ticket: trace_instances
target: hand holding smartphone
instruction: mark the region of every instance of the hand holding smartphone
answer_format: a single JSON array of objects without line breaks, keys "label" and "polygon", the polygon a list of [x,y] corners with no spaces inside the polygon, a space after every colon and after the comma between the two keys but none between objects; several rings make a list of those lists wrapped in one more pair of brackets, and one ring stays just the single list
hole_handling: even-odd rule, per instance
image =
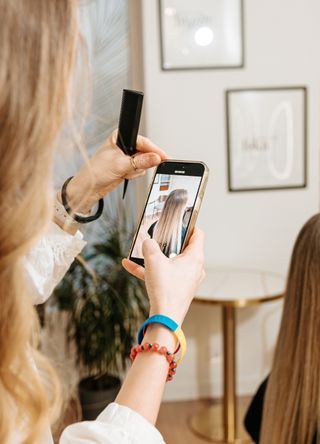
[{"label": "hand holding smartphone", "polygon": [[144,266],[144,260],[142,252],[142,244],[145,239],[155,239],[158,243],[162,252],[169,257],[173,257],[181,253],[188,242],[196,221],[201,204],[208,178],[209,171],[207,166],[203,162],[191,161],[166,160],[161,163],[156,170],[153,178],[148,196],[139,225],[133,240],[128,258],[132,261],[140,265]]}]

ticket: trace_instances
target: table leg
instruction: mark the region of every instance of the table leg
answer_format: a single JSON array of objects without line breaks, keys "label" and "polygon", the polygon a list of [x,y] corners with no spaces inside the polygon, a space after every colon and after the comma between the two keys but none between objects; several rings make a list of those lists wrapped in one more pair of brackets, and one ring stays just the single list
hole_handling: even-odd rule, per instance
[{"label": "table leg", "polygon": [[230,306],[222,306],[223,335],[223,344],[224,358],[223,362],[224,384],[224,397],[222,403],[216,403],[202,410],[190,418],[190,425],[193,431],[198,435],[216,443],[252,443],[245,431],[242,424],[242,420],[248,406],[249,401],[238,405],[236,397],[236,366],[235,315],[235,308]]},{"label": "table leg", "polygon": [[237,410],[236,393],[236,381],[235,377],[236,367],[235,344],[235,308],[233,307],[224,306],[222,309],[223,311],[223,337],[224,359],[223,369],[224,373],[224,393],[223,408],[224,430],[224,440],[228,443],[233,443],[236,438]]}]

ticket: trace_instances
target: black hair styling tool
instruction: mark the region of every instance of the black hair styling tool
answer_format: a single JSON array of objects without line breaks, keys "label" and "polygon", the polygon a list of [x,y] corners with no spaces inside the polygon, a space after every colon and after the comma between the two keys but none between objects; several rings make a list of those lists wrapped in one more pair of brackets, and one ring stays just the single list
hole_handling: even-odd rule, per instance
[{"label": "black hair styling tool", "polygon": [[[131,156],[136,153],[136,144],[140,121],[143,99],[143,93],[138,91],[124,89],[123,91],[118,130],[118,134],[116,144],[125,154]],[[123,199],[125,196],[128,184],[128,180],[125,178],[123,194]]]}]

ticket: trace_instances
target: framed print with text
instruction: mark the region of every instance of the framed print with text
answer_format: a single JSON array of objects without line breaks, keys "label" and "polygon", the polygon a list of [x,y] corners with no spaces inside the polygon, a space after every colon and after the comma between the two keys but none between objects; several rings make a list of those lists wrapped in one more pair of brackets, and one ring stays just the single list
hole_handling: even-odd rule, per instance
[{"label": "framed print with text", "polygon": [[239,68],[244,66],[243,9],[243,0],[159,0],[159,5],[161,40],[162,70],[169,70],[229,68]]},{"label": "framed print with text", "polygon": [[271,190],[278,189],[301,188],[306,187],[307,179],[307,89],[303,87],[256,88],[252,89],[236,89],[226,91],[228,179],[228,185],[229,191]]}]

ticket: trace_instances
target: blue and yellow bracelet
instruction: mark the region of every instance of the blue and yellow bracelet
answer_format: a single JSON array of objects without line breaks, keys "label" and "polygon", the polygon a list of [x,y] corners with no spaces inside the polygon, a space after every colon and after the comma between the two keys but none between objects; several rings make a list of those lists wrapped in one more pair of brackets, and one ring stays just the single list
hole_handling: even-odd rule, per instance
[{"label": "blue and yellow bracelet", "polygon": [[179,344],[178,348],[176,349],[175,354],[180,348],[180,355],[177,360],[177,363],[180,363],[184,356],[186,352],[187,348],[187,344],[185,336],[181,328],[175,321],[168,317],[160,314],[156,314],[147,319],[141,326],[139,330],[137,339],[139,346],[143,339],[145,332],[147,328],[150,324],[160,324],[164,326],[170,330],[176,338]]}]

